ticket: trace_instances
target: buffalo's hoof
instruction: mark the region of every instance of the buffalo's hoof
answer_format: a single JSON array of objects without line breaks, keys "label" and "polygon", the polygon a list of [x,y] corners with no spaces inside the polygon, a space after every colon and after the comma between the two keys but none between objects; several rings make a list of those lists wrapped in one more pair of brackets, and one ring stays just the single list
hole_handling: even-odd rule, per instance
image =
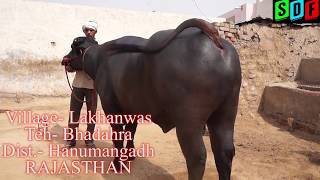
[{"label": "buffalo's hoof", "polygon": [[67,141],[65,145],[65,147],[71,149],[69,148],[74,148],[76,145],[76,141]]},{"label": "buffalo's hoof", "polygon": [[118,159],[114,159],[113,162],[115,169],[114,173],[115,172],[116,173],[120,172],[121,168],[120,165],[121,167],[120,162],[120,160]]},{"label": "buffalo's hoof", "polygon": [[129,158],[125,161],[132,161],[136,159],[136,157],[134,156],[132,157],[127,157]]},{"label": "buffalo's hoof", "polygon": [[96,148],[96,146],[93,141],[89,141],[85,142],[87,148]]},{"label": "buffalo's hoof", "polygon": [[[131,157],[129,157],[129,153],[128,151],[126,155],[128,156],[128,159],[125,161],[131,161],[135,160],[136,157],[135,156]],[[128,149],[135,148],[134,144],[133,143],[129,143],[126,147]]]}]

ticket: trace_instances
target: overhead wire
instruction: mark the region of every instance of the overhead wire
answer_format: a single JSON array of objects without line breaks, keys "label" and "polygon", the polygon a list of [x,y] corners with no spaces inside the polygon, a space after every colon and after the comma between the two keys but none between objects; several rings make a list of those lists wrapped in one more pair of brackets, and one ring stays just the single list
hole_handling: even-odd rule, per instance
[{"label": "overhead wire", "polygon": [[197,0],[191,0],[193,1],[195,5],[198,10],[202,15],[203,16],[209,21],[212,22],[212,20],[208,18],[208,16],[202,11],[198,5],[199,4],[195,1]]}]

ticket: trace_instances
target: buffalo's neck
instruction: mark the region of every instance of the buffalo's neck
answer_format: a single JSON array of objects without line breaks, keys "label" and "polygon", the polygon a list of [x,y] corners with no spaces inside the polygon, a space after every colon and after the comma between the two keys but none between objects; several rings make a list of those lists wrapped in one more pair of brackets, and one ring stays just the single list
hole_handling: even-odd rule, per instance
[{"label": "buffalo's neck", "polygon": [[89,48],[86,53],[84,59],[83,65],[83,69],[94,81],[96,77],[96,74],[98,66],[99,53],[98,48],[99,50],[99,45],[94,45],[90,47]]},{"label": "buffalo's neck", "polygon": [[141,59],[139,54],[135,53],[120,53],[109,58],[107,63],[109,67],[108,68],[109,73],[108,78],[109,76],[110,81],[120,103],[121,108],[129,112],[143,112],[140,106],[137,105],[137,102],[145,102],[144,98],[145,92],[144,86],[145,82],[144,83],[144,78],[146,78],[144,68],[144,64],[143,59]]}]

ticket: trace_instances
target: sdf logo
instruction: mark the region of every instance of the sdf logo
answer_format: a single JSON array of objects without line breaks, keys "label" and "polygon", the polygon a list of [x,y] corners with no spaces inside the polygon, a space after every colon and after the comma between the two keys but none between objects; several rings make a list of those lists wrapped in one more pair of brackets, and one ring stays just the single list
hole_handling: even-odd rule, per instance
[{"label": "sdf logo", "polygon": [[319,13],[320,5],[319,0],[273,0],[273,16],[274,22],[283,23],[319,23],[320,21],[320,17]]}]

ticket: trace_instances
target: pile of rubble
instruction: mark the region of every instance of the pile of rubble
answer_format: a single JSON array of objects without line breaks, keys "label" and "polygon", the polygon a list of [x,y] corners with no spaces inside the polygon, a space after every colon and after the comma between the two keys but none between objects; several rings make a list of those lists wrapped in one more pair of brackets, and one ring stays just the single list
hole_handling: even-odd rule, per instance
[{"label": "pile of rubble", "polygon": [[238,38],[238,34],[237,29],[239,29],[239,26],[234,24],[235,23],[229,22],[223,22],[221,23],[214,23],[214,24],[217,28],[219,32],[220,37],[224,39],[228,40],[233,43],[235,43],[236,42]]}]

